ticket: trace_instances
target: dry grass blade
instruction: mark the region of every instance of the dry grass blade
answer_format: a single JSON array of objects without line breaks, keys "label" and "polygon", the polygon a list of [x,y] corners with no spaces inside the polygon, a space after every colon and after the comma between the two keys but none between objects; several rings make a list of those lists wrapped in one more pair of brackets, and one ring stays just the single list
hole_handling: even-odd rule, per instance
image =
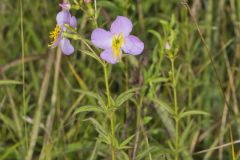
[{"label": "dry grass blade", "polygon": [[232,153],[232,160],[235,160],[235,150],[233,138],[233,135],[231,126],[229,124],[228,128],[229,126],[230,134],[230,138]]},{"label": "dry grass blade", "polygon": [[[60,70],[61,60],[62,54],[59,46],[56,53],[55,71],[54,75],[53,90],[53,91],[51,99],[51,109],[49,114],[48,115],[46,123],[46,130],[44,138],[44,142],[40,157],[39,159],[50,159],[46,157],[50,157],[49,155],[45,155],[45,153],[51,153],[51,149],[50,149],[49,145],[51,145],[50,140],[52,129],[52,125],[53,127],[55,113],[57,97],[58,86],[58,82]],[[48,150],[49,151],[45,152],[47,148]]]},{"label": "dry grass blade", "polygon": [[233,146],[235,144],[239,144],[240,142],[240,140],[237,140],[235,141],[221,145],[222,146],[218,146],[203,150],[199,151],[193,153],[192,155],[197,155],[209,152],[210,151],[219,150],[217,149],[224,148],[229,146]]},{"label": "dry grass blade", "polygon": [[54,60],[54,54],[49,54],[48,56],[48,60],[47,60],[44,78],[42,82],[41,88],[38,101],[38,105],[35,112],[33,128],[32,128],[30,144],[28,152],[25,158],[25,160],[31,160],[37,140],[38,136],[39,129],[40,127],[40,123],[42,112],[43,104],[44,104],[47,92],[48,91],[50,78],[52,65]]},{"label": "dry grass blade", "polygon": [[45,54],[41,55],[34,55],[26,56],[23,61],[22,58],[14,60],[0,67],[0,74],[5,72],[10,69],[10,68],[15,67],[19,65],[22,65],[22,63],[26,63],[28,62],[40,60],[46,58],[48,54]]}]

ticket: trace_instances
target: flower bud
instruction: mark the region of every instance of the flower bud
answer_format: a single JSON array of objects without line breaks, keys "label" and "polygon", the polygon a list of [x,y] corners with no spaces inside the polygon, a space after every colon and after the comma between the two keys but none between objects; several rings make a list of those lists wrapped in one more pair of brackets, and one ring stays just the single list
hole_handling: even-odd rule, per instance
[{"label": "flower bud", "polygon": [[61,10],[70,10],[71,6],[71,4],[67,2],[62,2],[64,3],[58,5],[63,9]]},{"label": "flower bud", "polygon": [[165,49],[168,50],[172,47],[170,45],[167,41],[165,44]]},{"label": "flower bud", "polygon": [[86,3],[91,3],[92,0],[84,0],[84,3],[88,4]]}]

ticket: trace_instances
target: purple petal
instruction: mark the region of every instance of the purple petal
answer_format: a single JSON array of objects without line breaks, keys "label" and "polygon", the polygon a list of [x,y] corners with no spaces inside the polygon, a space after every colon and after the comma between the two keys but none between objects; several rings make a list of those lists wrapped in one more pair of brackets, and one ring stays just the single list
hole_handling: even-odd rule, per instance
[{"label": "purple petal", "polygon": [[112,24],[110,30],[113,34],[117,34],[117,35],[121,33],[123,34],[123,37],[125,37],[129,35],[132,30],[133,24],[132,26],[132,22],[126,17],[120,16],[118,16],[114,22]]},{"label": "purple petal", "polygon": [[91,35],[91,40],[94,45],[102,49],[108,49],[112,47],[112,33],[103,29],[99,28],[98,28],[94,30]]},{"label": "purple petal", "polygon": [[73,53],[74,51],[74,49],[69,40],[65,38],[61,39],[60,43],[60,47],[62,51],[65,55],[69,55]]},{"label": "purple petal", "polygon": [[127,53],[134,55],[137,55],[142,53],[144,48],[144,43],[137,37],[132,35],[128,35],[130,36],[126,37],[123,45],[122,48],[126,54]]},{"label": "purple petal", "polygon": [[61,40],[61,35],[60,33],[57,39],[51,46],[54,47],[58,46]]},{"label": "purple petal", "polygon": [[62,11],[58,13],[56,18],[57,22],[57,24],[61,27],[59,28],[63,28],[65,23],[69,24],[70,22],[70,20],[71,16],[69,11],[65,10]]},{"label": "purple petal", "polygon": [[119,60],[118,59],[114,57],[114,55],[112,51],[112,49],[107,49],[103,51],[100,55],[101,58],[109,63],[114,64],[116,64]]},{"label": "purple petal", "polygon": [[76,28],[77,26],[77,20],[75,16],[71,16],[70,21],[70,25],[71,27]]}]

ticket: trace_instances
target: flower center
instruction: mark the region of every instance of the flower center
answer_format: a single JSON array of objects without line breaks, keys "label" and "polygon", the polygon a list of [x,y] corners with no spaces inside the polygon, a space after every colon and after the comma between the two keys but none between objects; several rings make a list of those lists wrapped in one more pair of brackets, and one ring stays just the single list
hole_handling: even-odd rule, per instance
[{"label": "flower center", "polygon": [[56,25],[56,26],[52,32],[50,32],[49,38],[53,39],[52,40],[52,43],[51,41],[50,46],[54,45],[54,44],[57,40],[61,30],[59,26],[60,25]]},{"label": "flower center", "polygon": [[124,39],[122,33],[121,33],[117,36],[113,36],[112,45],[112,50],[114,54],[114,57],[118,59],[121,58],[121,47],[124,41]]}]

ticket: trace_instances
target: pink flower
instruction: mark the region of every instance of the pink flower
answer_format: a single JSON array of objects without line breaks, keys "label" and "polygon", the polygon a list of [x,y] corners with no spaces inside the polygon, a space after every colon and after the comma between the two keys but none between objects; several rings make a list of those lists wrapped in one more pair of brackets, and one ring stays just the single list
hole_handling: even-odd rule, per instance
[{"label": "pink flower", "polygon": [[60,47],[62,51],[65,55],[69,55],[73,53],[74,52],[74,48],[70,42],[70,40],[66,38],[63,37],[62,34],[65,30],[66,31],[68,32],[67,27],[66,29],[65,24],[67,24],[74,28],[76,28],[77,24],[77,19],[69,13],[70,5],[69,3],[63,3],[59,5],[62,7],[62,11],[59,12],[56,17],[57,23],[57,24],[54,30],[50,34],[50,38],[54,39],[53,40],[50,46],[52,47],[56,47],[56,46],[60,45]]},{"label": "pink flower", "polygon": [[131,21],[126,17],[122,16],[118,16],[112,24],[109,32],[101,28],[98,28],[93,31],[91,36],[91,40],[94,45],[104,50],[101,54],[100,56],[101,58],[109,63],[114,64],[120,61],[122,55],[122,51],[129,54],[134,55],[138,55],[142,53],[144,48],[144,43],[137,37],[133,35],[130,35],[133,26]]}]

